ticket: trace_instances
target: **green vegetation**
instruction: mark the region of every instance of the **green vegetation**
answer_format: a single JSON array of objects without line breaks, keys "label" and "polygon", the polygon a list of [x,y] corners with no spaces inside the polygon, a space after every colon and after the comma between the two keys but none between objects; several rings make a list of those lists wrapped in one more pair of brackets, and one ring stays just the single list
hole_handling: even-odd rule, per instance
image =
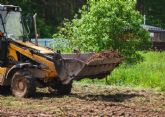
[{"label": "green vegetation", "polygon": [[141,13],[142,14],[144,15],[145,14],[147,18],[146,22],[148,25],[152,25],[161,27],[165,28],[165,17],[164,12],[165,14],[165,9],[164,4],[165,6],[165,0],[137,0],[137,8]]},{"label": "green vegetation", "polygon": [[[0,0],[0,3],[3,4],[11,4],[21,6],[23,10],[24,15],[27,16],[34,15],[32,14],[36,13],[38,14],[38,18],[37,21],[39,33],[42,38],[48,37],[52,37],[52,34],[56,32],[59,25],[60,26],[61,26],[64,19],[65,18],[71,20],[77,12],[78,15],[77,15],[79,18],[79,12],[78,14],[79,9],[81,9],[84,4],[85,6],[87,0]],[[136,7],[140,12],[142,15],[146,14],[147,16],[147,24],[158,26],[165,27],[165,14],[164,16],[165,9],[164,4],[165,6],[165,1],[163,0],[134,0],[137,1]],[[98,0],[96,1],[100,1],[102,0]]]},{"label": "green vegetation", "polygon": [[105,79],[101,80],[91,80],[87,79],[81,81],[83,82],[90,83],[113,85],[121,86],[129,86],[140,87],[151,88],[155,88],[161,90],[165,90],[165,52],[140,52],[144,57],[144,61],[133,65],[128,65],[123,63],[122,65],[114,70],[110,76],[108,76],[107,81],[107,83]]},{"label": "green vegetation", "polygon": [[60,29],[59,33],[54,35],[54,38],[61,38],[61,37],[69,40],[70,42],[70,48],[72,49],[77,48],[81,50],[86,52],[89,51],[100,51],[110,49],[115,50],[120,52],[124,55],[127,60],[131,60],[131,62],[133,62],[140,58],[136,50],[142,49],[146,49],[150,47],[149,40],[149,36],[146,30],[144,30],[141,26],[142,22],[142,18],[138,11],[135,10],[135,3],[134,1],[126,0],[127,1],[121,0],[114,0],[116,1],[108,0],[103,0],[97,1],[93,0],[89,0],[88,5],[83,7],[82,11],[80,12],[81,14],[81,18],[76,18],[71,21],[67,21],[64,23],[64,27]]},{"label": "green vegetation", "polygon": [[21,7],[23,10],[24,17],[25,16],[31,16],[35,14],[33,13],[37,13],[37,18],[38,32],[41,38],[51,38],[54,32],[56,32],[57,27],[63,22],[64,18],[71,19],[74,17],[75,13],[77,13],[80,8],[81,8],[84,3],[85,5],[85,0],[48,0],[0,0],[0,4],[14,5],[21,6]]},{"label": "green vegetation", "polygon": [[[56,28],[63,22],[64,18],[71,19],[72,19],[75,14],[80,8],[81,10],[82,5],[86,4],[86,0],[75,0],[77,1],[71,0],[27,0],[0,0],[0,3],[3,4],[12,4],[21,6],[25,15],[31,15],[37,12],[38,16],[38,24],[39,32],[41,37],[51,37],[51,36],[55,31],[56,33]],[[153,25],[161,26],[165,27],[164,25],[165,19],[164,13],[165,9],[164,7],[165,1],[163,0],[137,0],[137,8],[141,13],[142,14],[146,14],[147,16],[147,23]]]}]

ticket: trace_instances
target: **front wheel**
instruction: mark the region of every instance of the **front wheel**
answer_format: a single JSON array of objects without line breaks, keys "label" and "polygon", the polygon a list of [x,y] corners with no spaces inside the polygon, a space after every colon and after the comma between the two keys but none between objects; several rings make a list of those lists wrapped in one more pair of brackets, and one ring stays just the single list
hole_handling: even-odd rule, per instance
[{"label": "front wheel", "polygon": [[31,96],[35,93],[36,89],[34,78],[33,78],[28,74],[24,74],[23,72],[19,71],[15,73],[12,79],[11,86],[12,93],[14,96],[22,98],[26,97],[30,97]]}]

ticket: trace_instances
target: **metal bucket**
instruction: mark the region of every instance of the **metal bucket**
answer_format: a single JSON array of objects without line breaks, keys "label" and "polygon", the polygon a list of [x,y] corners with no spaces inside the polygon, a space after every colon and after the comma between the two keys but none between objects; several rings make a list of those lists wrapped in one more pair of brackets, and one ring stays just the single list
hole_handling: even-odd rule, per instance
[{"label": "metal bucket", "polygon": [[76,54],[66,54],[62,55],[63,61],[63,68],[59,75],[59,76],[63,82],[65,84],[69,83],[72,80],[79,80],[85,78],[103,78],[111,73],[116,66],[117,66],[121,63],[122,59],[121,57],[103,58],[98,58],[90,60],[90,59],[95,53],[80,54],[78,53]]}]

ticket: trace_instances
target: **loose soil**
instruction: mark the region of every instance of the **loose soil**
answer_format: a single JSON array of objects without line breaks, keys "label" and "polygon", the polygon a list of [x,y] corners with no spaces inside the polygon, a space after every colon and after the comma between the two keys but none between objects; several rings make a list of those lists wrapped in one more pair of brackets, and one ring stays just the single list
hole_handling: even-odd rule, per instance
[{"label": "loose soil", "polygon": [[121,58],[121,61],[117,61],[120,63],[122,61],[122,57],[119,53],[115,51],[109,50],[110,51],[106,51],[99,53],[97,53],[93,54],[89,59],[88,58],[86,62],[89,63],[92,61],[100,59],[110,59],[117,58]]},{"label": "loose soil", "polygon": [[135,89],[119,87],[115,87],[98,85],[85,85],[78,83],[74,83],[74,86],[71,95],[65,96],[61,96],[53,94],[49,94],[46,89],[39,89],[34,97],[27,99],[21,99],[13,97],[10,94],[0,95],[0,116],[4,117],[8,117],[10,116],[15,117],[19,116],[20,117],[51,117],[66,116],[75,117],[79,116],[88,117],[96,116],[100,117],[101,116],[128,117],[165,117],[165,92],[158,92],[154,90]]}]

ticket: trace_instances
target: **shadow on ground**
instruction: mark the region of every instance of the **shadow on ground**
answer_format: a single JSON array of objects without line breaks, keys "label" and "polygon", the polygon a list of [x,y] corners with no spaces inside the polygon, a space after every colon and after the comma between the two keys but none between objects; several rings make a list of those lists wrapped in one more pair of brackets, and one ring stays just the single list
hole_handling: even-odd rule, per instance
[{"label": "shadow on ground", "polygon": [[142,97],[142,95],[136,94],[129,94],[121,93],[117,93],[115,94],[110,94],[106,95],[102,94],[97,95],[93,94],[90,94],[82,96],[78,94],[72,94],[71,96],[84,100],[91,101],[100,101],[115,102],[122,102],[129,99],[137,97]]},{"label": "shadow on ground", "polygon": [[[73,93],[69,95],[66,96],[74,98],[78,98],[82,100],[91,101],[100,101],[115,102],[122,102],[126,100],[128,100],[132,98],[139,97],[143,97],[143,95],[139,95],[138,93],[123,93],[107,94],[94,94],[90,93],[92,94],[78,93]],[[42,92],[38,91],[37,91],[32,98],[34,99],[38,99],[41,100],[45,98],[63,98],[64,95],[60,95],[55,93],[51,93],[40,91]],[[2,92],[2,88],[0,94],[4,96],[9,96],[11,95],[11,91],[9,91],[9,88],[5,88],[5,90],[4,88]]]},{"label": "shadow on ground", "polygon": [[47,98],[61,98],[65,95],[61,95],[54,93],[40,92],[36,92],[36,93],[32,98],[36,99],[40,99],[41,100],[46,97]]},{"label": "shadow on ground", "polygon": [[[124,93],[108,94],[109,95],[105,94],[83,94],[73,93],[69,95],[66,96],[74,98],[78,98],[82,100],[91,101],[100,101],[115,102],[122,102],[129,99],[137,97],[143,97],[143,95],[141,95],[133,93],[129,93],[129,94]],[[37,92],[33,98],[36,99],[41,99],[41,100],[46,97],[49,98],[61,98],[66,95],[53,94],[42,92]]]}]

